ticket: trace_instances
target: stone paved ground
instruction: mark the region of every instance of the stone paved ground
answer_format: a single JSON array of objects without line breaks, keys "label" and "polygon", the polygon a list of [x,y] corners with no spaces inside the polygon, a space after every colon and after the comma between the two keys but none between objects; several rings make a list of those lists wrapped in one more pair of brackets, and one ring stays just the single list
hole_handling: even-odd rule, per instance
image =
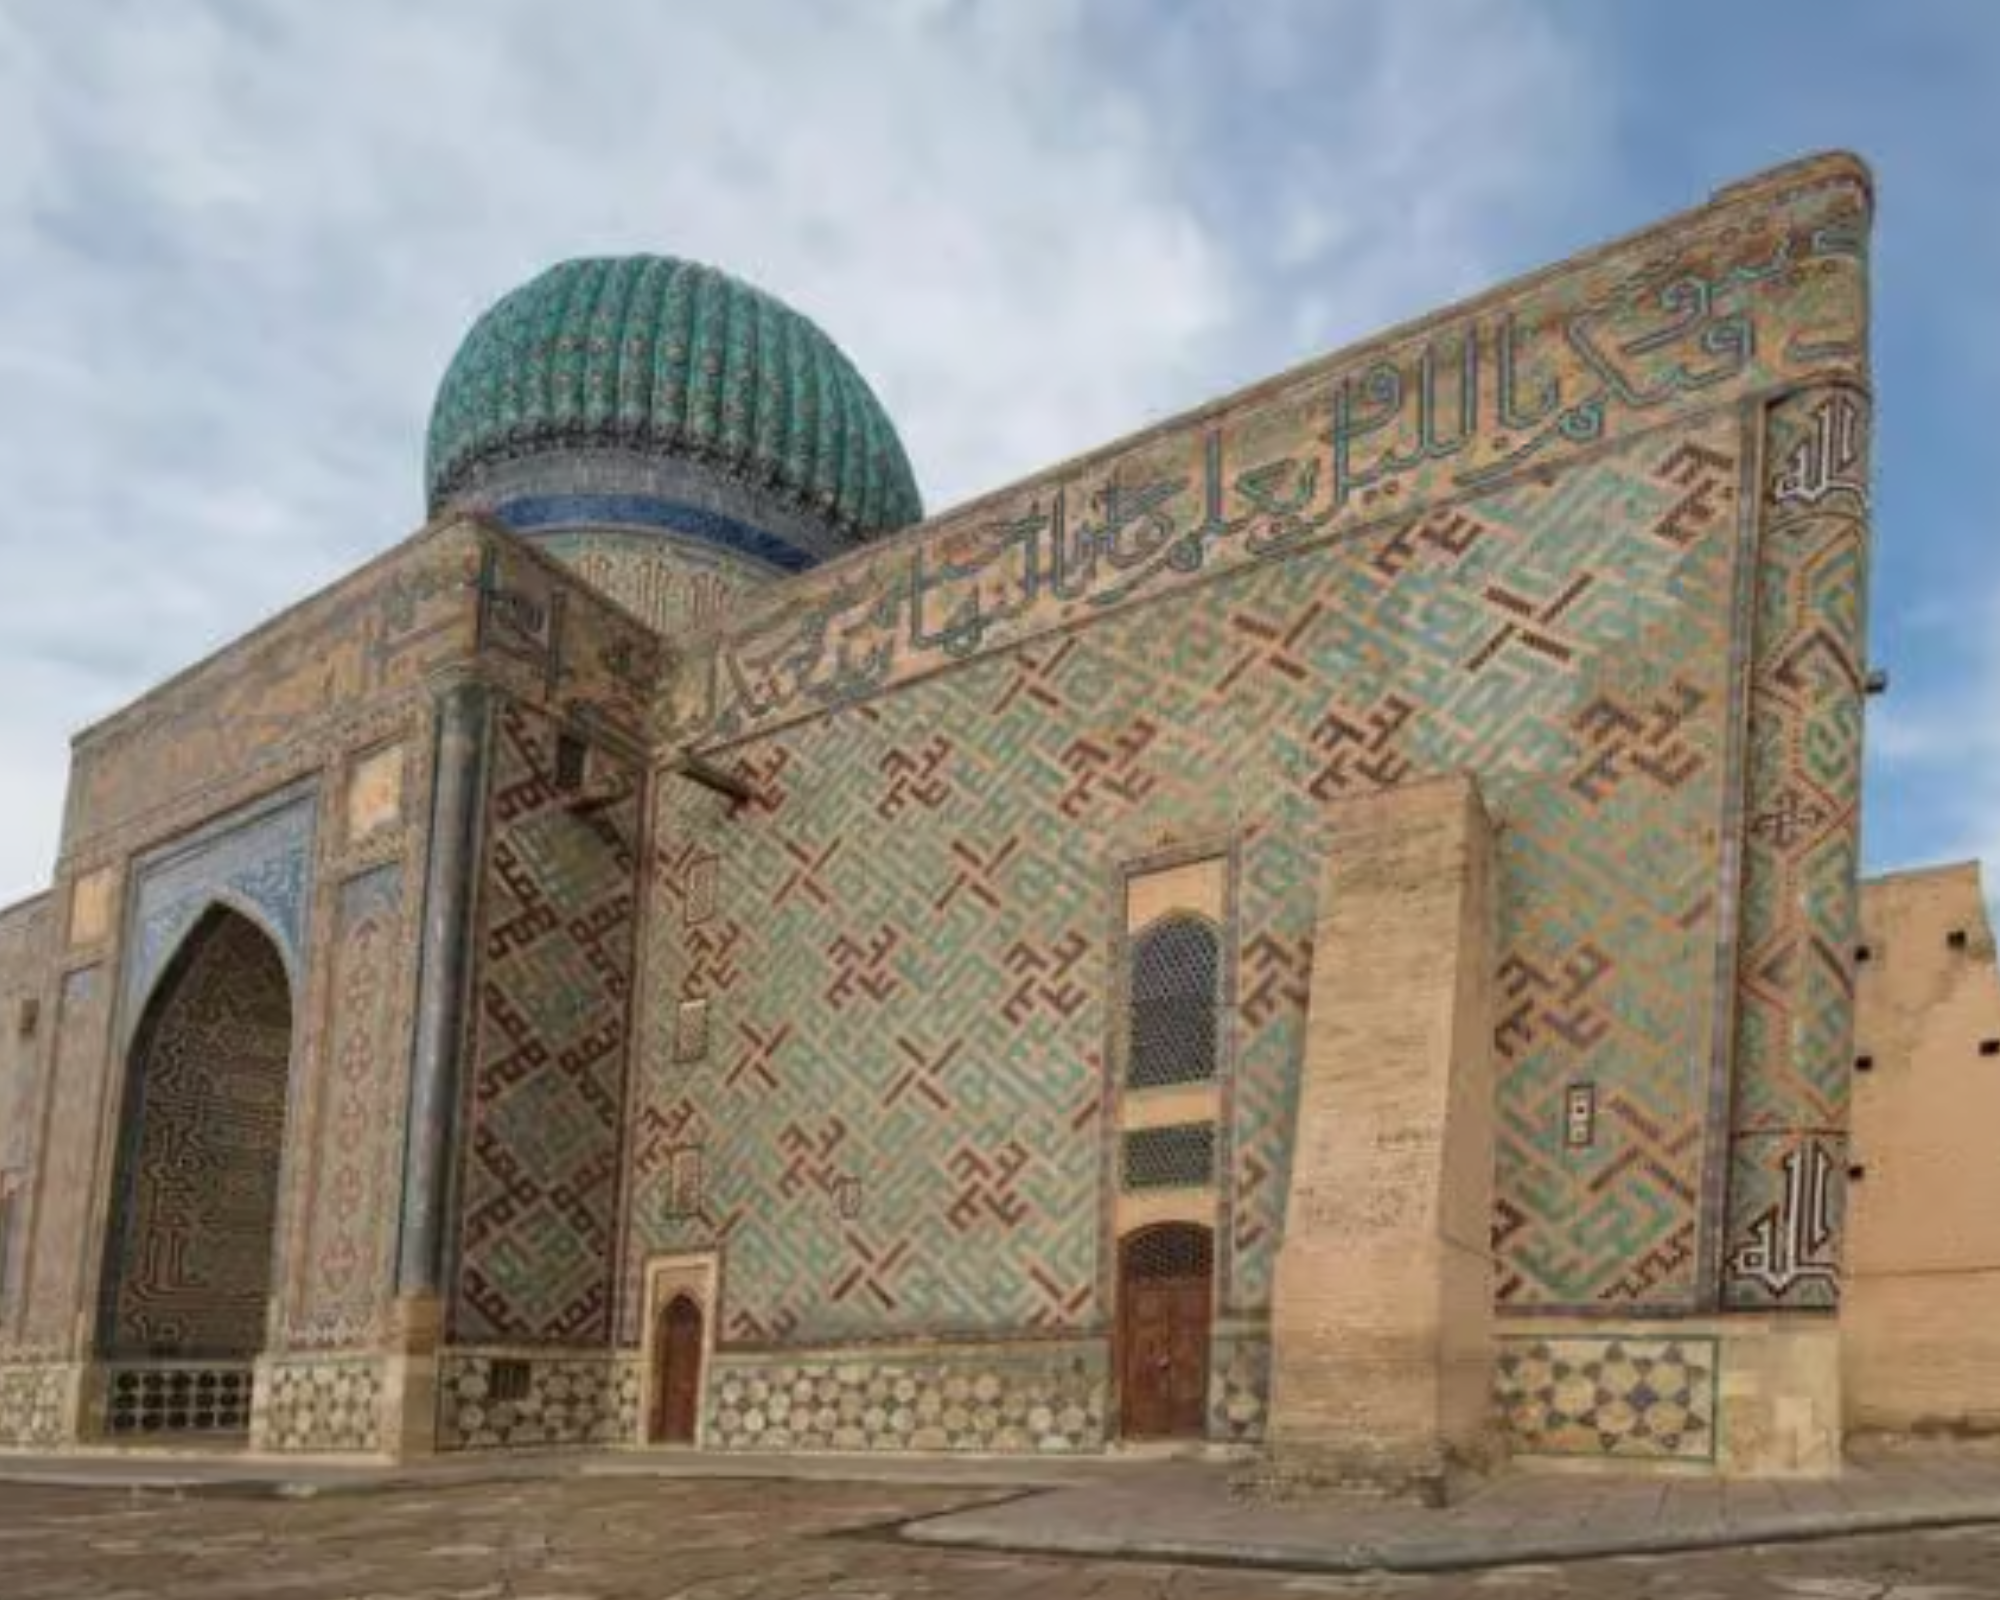
[{"label": "stone paved ground", "polygon": [[812,1482],[569,1477],[302,1499],[179,1497],[114,1490],[0,1484],[0,1595],[7,1600],[265,1600],[782,1600],[950,1597],[954,1600],[1115,1600],[1397,1595],[1430,1600],[1542,1600],[2000,1600],[2000,1525],[1701,1554],[1506,1568],[1450,1576],[1306,1575],[914,1548],[868,1530],[975,1501],[994,1491]]}]

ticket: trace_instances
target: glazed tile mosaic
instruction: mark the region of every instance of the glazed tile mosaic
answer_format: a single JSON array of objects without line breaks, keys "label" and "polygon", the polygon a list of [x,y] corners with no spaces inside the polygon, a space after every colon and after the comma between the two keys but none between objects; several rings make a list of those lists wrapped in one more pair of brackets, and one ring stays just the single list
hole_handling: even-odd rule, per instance
[{"label": "glazed tile mosaic", "polygon": [[[439,1374],[438,1446],[445,1451],[633,1442],[637,1437],[641,1375],[636,1364],[603,1356],[552,1357],[539,1352],[526,1356],[453,1355]],[[496,1393],[495,1363],[527,1369],[519,1394]]]},{"label": "glazed tile mosaic", "polygon": [[373,1359],[272,1364],[260,1374],[260,1443],[262,1448],[280,1451],[339,1453],[377,1453],[384,1447],[381,1363]]},{"label": "glazed tile mosaic", "polygon": [[[1866,173],[1837,155],[1767,174],[1684,216],[1065,464],[927,523],[898,431],[857,367],[803,314],[717,270],[659,255],[562,262],[501,299],[468,333],[435,399],[424,480],[430,527],[78,737],[60,862],[43,909],[0,918],[0,1433],[39,1441],[108,1424],[54,1396],[122,1390],[170,1436],[251,1406],[270,1449],[347,1452],[603,1445],[687,1438],[714,1450],[1085,1451],[1143,1434],[1283,1452],[1298,1276],[1286,1236],[1299,1098],[1334,957],[1315,950],[1335,807],[1411,805],[1417,784],[1470,775],[1491,828],[1496,909],[1439,953],[1493,976],[1489,1056],[1455,1065],[1492,1119],[1494,1303],[1573,1332],[1502,1344],[1501,1407],[1524,1450],[1715,1463],[1717,1335],[1678,1336],[1684,1319],[1753,1311],[1781,1350],[1837,1305],[1845,1205],[1870,432]],[[1201,1017],[1200,1048],[1153,1059],[1134,1093],[1132,874],[1144,868],[1151,926],[1201,928],[1173,995]],[[1172,1227],[1178,1266],[1120,1280],[1136,1228]],[[203,1406],[194,1368],[232,1373],[232,1407]]]},{"label": "glazed tile mosaic", "polygon": [[1498,1403],[1517,1451],[1532,1454],[1710,1460],[1717,1450],[1719,1352],[1716,1339],[1698,1336],[1651,1338],[1621,1335],[1503,1340],[1498,1369]]},{"label": "glazed tile mosaic", "polygon": [[982,1453],[1069,1452],[1100,1447],[1105,1437],[1106,1379],[1100,1349],[1058,1344],[1042,1350],[1029,1345],[1015,1350],[943,1350],[933,1355],[871,1357],[859,1351],[824,1359],[751,1360],[734,1357],[720,1364],[711,1387],[706,1442],[714,1448],[745,1451],[886,1450],[968,1451]]}]

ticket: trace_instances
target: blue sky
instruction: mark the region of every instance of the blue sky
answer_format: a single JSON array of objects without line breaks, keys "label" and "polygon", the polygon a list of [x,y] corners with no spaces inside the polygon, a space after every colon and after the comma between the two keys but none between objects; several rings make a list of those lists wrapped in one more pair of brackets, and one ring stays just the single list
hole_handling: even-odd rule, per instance
[{"label": "blue sky", "polygon": [[823,323],[866,370],[897,417],[935,509],[1266,373],[1700,201],[1718,185],[1817,148],[1857,149],[1878,173],[1875,341],[1880,408],[1873,653],[1895,685],[1870,711],[1869,868],[2000,853],[2000,544],[1968,482],[1994,451],[1983,402],[1999,366],[2000,6],[1977,0],[995,0],[715,0],[357,0],[288,7],[242,0],[0,0],[0,574],[0,904],[46,883],[56,849],[69,734],[409,532],[420,519],[421,434],[433,387],[462,331],[486,303],[555,258],[645,248],[708,258],[772,289]]}]

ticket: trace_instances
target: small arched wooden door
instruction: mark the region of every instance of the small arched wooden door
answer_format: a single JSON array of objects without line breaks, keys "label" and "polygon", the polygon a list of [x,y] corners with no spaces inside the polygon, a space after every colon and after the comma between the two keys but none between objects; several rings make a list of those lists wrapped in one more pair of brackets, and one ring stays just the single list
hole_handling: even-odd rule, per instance
[{"label": "small arched wooden door", "polygon": [[1122,1432],[1128,1438],[1200,1438],[1205,1436],[1212,1302],[1213,1250],[1210,1230],[1191,1224],[1166,1224],[1137,1231],[1120,1242],[1119,1325],[1120,1412]]},{"label": "small arched wooden door", "polygon": [[659,1314],[655,1332],[654,1406],[650,1436],[653,1442],[694,1444],[700,1394],[703,1345],[703,1321],[700,1307],[690,1294],[676,1294]]}]

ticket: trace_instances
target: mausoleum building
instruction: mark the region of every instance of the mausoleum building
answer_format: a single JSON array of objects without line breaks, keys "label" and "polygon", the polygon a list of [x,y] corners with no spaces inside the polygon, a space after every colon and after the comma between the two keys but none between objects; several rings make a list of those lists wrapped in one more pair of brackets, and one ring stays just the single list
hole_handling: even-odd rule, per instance
[{"label": "mausoleum building", "polygon": [[[1896,1155],[1853,1122],[1870,445],[1867,172],[1835,154],[1753,178],[1689,213],[928,518],[893,422],[857,367],[804,314],[715,269],[663,256],[564,262],[504,297],[467,334],[434,402],[422,530],[76,737],[51,891],[0,916],[0,1446],[34,1450],[225,1437],[256,1451],[392,1456],[561,1444],[758,1450],[1100,1452],[1155,1439],[1236,1449],[1310,1476],[1418,1483],[1511,1454],[1726,1471],[1832,1471],[1851,1418],[2000,1417],[2000,1371],[1979,1352],[1898,1398],[1903,1302],[1842,1288],[1886,1283],[1923,1228],[1859,1222]],[[1908,960],[1992,962],[1975,884],[1951,916],[1971,947],[1898,934]],[[1994,1293],[1968,1243],[1968,1306]]]}]

